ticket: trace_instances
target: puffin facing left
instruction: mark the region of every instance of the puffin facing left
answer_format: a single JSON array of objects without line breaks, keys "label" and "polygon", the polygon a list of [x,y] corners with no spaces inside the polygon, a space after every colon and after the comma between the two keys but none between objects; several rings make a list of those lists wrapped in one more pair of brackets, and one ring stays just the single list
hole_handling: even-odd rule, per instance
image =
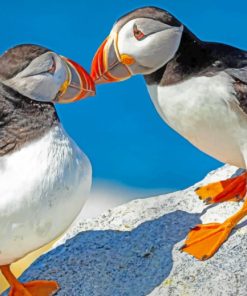
[{"label": "puffin facing left", "polygon": [[35,45],[19,45],[5,52],[0,58],[0,199],[0,269],[11,286],[10,296],[26,296],[35,295],[39,296],[54,295],[60,286],[54,281],[34,281],[22,284],[14,276],[10,270],[10,264],[48,243],[63,233],[75,219],[81,210],[91,187],[91,166],[89,160],[66,133],[61,125],[53,103],[58,102],[62,103],[71,102],[96,94],[93,81],[83,68],[74,62],[43,47]]}]

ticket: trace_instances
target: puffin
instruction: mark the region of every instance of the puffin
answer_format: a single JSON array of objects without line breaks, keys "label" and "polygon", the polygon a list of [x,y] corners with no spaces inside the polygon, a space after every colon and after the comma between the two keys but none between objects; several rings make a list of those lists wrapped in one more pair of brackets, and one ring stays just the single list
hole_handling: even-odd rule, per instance
[{"label": "puffin", "polygon": [[56,281],[37,280],[26,283],[19,282],[11,271],[10,265],[27,254],[45,245],[61,235],[72,223],[80,212],[90,191],[92,170],[89,159],[68,135],[61,124],[54,103],[70,103],[95,94],[95,87],[92,78],[79,64],[52,51],[42,46],[30,44],[22,44],[9,49],[0,56],[0,199],[0,270],[11,286],[9,296],[44,296],[53,295],[60,288]]},{"label": "puffin", "polygon": [[159,115],[170,127],[200,150],[221,162],[230,164],[242,169],[242,173],[238,176],[210,184],[196,189],[197,196],[208,204],[231,201],[244,201],[242,208],[235,214],[222,223],[213,223],[196,225],[189,233],[181,250],[190,254],[201,261],[212,257],[229,236],[233,229],[243,217],[247,215],[246,187],[247,149],[247,52],[225,44],[202,41],[174,16],[167,11],[157,7],[148,6],[137,9],[126,14],[116,21],[109,35],[98,49],[93,59],[91,74],[96,84],[118,82],[139,74],[143,75],[151,99]]}]

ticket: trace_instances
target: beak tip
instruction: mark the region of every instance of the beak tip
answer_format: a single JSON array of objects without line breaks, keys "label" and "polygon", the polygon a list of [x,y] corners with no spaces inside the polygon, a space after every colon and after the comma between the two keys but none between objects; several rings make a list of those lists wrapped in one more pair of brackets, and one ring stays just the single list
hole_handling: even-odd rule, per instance
[{"label": "beak tip", "polygon": [[65,62],[67,66],[67,71],[69,72],[68,77],[70,77],[69,82],[66,88],[66,90],[60,97],[60,98],[58,102],[62,103],[66,103],[73,102],[83,99],[90,96],[94,96],[96,92],[94,80],[90,75],[82,66],[68,58],[64,57],[62,57],[62,58]]},{"label": "beak tip", "polygon": [[95,70],[95,62],[93,59],[91,70],[91,74],[90,75],[94,83],[96,83],[97,79],[99,78],[98,75],[98,74]]}]

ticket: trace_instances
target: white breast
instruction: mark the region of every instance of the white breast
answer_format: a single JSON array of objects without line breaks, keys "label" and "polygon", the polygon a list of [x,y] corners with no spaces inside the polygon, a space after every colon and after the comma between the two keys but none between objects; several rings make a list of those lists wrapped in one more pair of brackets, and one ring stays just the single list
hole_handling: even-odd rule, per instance
[{"label": "white breast", "polygon": [[80,212],[89,192],[91,184],[91,168],[89,160],[70,138],[66,134],[61,126],[54,128],[40,139],[27,145],[20,150],[0,158],[0,265],[10,263],[30,252],[40,247],[54,239],[66,230]]},{"label": "white breast", "polygon": [[221,73],[216,76],[210,77],[196,77],[174,85],[168,86],[161,86],[153,85],[148,87],[152,100],[157,110],[164,121],[180,134],[201,150],[219,160],[223,162],[232,164],[241,167],[245,167],[247,135],[247,117],[239,107],[236,99],[234,95],[234,90],[232,86],[232,80],[226,73]]}]

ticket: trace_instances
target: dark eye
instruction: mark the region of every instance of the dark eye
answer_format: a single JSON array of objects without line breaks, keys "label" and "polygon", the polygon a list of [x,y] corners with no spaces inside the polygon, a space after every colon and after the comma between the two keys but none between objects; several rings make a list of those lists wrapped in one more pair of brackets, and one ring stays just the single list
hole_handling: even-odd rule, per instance
[{"label": "dark eye", "polygon": [[133,28],[133,32],[136,39],[138,40],[142,40],[145,36],[145,34],[139,29],[138,28],[136,24],[135,24]]},{"label": "dark eye", "polygon": [[52,65],[51,66],[47,72],[51,74],[54,74],[56,69],[56,63],[54,58],[52,56]]}]

